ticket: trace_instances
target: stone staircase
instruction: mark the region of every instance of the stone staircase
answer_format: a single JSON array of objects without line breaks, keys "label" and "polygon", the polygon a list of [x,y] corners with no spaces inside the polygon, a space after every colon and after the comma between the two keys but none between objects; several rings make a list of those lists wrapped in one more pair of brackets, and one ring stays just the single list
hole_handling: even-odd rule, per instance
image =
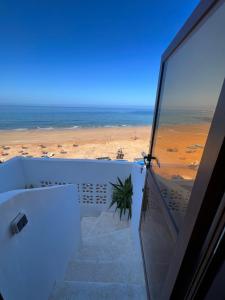
[{"label": "stone staircase", "polygon": [[57,283],[54,288],[49,300],[86,300],[105,299],[109,300],[114,299],[119,299],[123,300],[130,299],[147,300],[146,294],[142,261],[139,251],[135,247],[131,238],[129,225],[127,221],[120,221],[117,215],[110,212],[104,212],[98,217],[87,217],[83,218],[81,223],[82,233],[82,241],[79,253],[74,256],[68,265],[63,283]]}]

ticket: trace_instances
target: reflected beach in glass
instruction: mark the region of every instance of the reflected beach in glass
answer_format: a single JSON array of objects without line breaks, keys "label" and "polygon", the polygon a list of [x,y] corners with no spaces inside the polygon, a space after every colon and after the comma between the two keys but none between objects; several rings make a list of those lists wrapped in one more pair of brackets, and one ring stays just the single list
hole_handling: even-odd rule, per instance
[{"label": "reflected beach in glass", "polygon": [[224,33],[225,23],[225,5],[223,4],[215,13],[208,17],[202,25],[194,31],[192,35],[175,51],[165,64],[163,83],[162,82],[160,105],[153,155],[159,159],[161,168],[154,164],[153,167],[163,197],[179,230],[186,212],[191,192],[204,149],[210,127],[225,75],[225,61],[224,57],[225,49],[225,37]]}]

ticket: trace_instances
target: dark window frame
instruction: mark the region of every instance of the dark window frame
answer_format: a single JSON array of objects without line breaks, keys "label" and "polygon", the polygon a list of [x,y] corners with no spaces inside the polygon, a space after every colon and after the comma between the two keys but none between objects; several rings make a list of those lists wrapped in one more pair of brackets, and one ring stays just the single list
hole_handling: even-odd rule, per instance
[{"label": "dark window frame", "polygon": [[[197,260],[190,264],[191,257],[197,258],[206,238],[210,223],[215,217],[222,195],[224,192],[224,187],[221,182],[216,186],[215,181],[215,177],[222,176],[225,178],[225,167],[223,172],[220,167],[221,159],[221,154],[224,150],[223,147],[225,136],[225,123],[221,126],[220,122],[225,114],[225,81],[223,86],[208,137],[202,158],[200,167],[197,175],[192,194],[199,196],[199,203],[194,203],[191,195],[190,202],[191,204],[187,211],[186,224],[182,227],[185,229],[178,241],[174,264],[171,264],[165,284],[163,292],[162,299],[183,299],[187,291],[190,287],[190,284],[199,262]],[[200,3],[181,29],[162,56],[157,91],[150,146],[149,153],[151,158],[153,152],[155,136],[160,108],[161,89],[165,70],[165,65],[168,59],[176,50],[196,28],[203,19],[211,14],[216,9],[225,2],[224,0],[203,0]],[[219,189],[217,196],[217,200],[213,204],[208,201],[213,191],[213,186]],[[202,215],[209,209],[210,213],[206,217]],[[196,218],[201,211],[201,213],[196,222]],[[203,228],[207,222],[208,228]],[[201,239],[196,242],[200,235]]]},{"label": "dark window frame", "polygon": [[[182,231],[182,235],[178,235],[177,246],[174,263],[172,267],[171,266],[167,275],[167,279],[165,291],[171,291],[168,293],[177,299],[183,299],[191,284],[193,284],[192,279],[196,272],[201,259],[202,252],[205,242],[208,238],[212,224],[217,222],[217,213],[225,191],[224,179],[225,177],[225,122],[223,122],[225,114],[225,79],[223,85],[220,95],[204,151],[192,192],[187,213],[185,217]],[[208,239],[208,244],[212,241]]]},{"label": "dark window frame", "polygon": [[162,55],[161,59],[159,75],[158,83],[157,88],[155,105],[153,121],[150,147],[149,152],[151,156],[153,152],[154,142],[155,133],[157,128],[157,123],[160,104],[161,92],[161,88],[162,86],[165,67],[165,63],[169,58],[175,51],[185,40],[195,29],[197,26],[218,3],[221,4],[225,2],[224,0],[202,0],[196,8],[192,14],[187,20],[181,29],[176,35],[168,47]]}]

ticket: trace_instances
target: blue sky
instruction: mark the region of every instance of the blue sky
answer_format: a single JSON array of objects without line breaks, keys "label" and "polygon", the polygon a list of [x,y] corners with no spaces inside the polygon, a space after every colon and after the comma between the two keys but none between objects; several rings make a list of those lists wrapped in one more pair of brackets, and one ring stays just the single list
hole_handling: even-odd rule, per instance
[{"label": "blue sky", "polygon": [[75,0],[50,1],[46,0],[12,1],[0,1],[0,103],[53,105],[153,105],[155,100],[155,93],[157,84],[160,60],[160,56],[176,33],[199,2],[195,0],[156,1],[150,0]]}]

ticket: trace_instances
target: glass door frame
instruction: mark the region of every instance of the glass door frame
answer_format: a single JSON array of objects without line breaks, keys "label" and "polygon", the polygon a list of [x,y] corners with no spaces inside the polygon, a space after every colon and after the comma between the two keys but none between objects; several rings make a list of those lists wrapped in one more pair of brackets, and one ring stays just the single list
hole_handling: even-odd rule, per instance
[{"label": "glass door frame", "polygon": [[209,239],[209,235],[212,224],[216,222],[218,210],[220,206],[225,190],[224,177],[225,179],[225,116],[225,79],[223,85],[220,95],[207,140],[199,168],[191,195],[189,204],[182,229],[182,234],[178,235],[177,242],[176,252],[174,256],[175,258],[168,272],[166,287],[171,290],[171,294],[181,300],[184,295],[184,290],[190,288],[189,283],[191,282],[200,260],[200,256],[202,256],[203,247],[206,240]]},{"label": "glass door frame", "polygon": [[[197,267],[199,255],[208,234],[211,225],[214,219],[221,200],[225,191],[224,185],[221,179],[225,178],[225,124],[224,120],[225,112],[225,80],[223,86],[216,108],[199,168],[192,191],[188,208],[182,228],[182,234],[178,235],[177,229],[169,215],[169,212],[161,196],[159,197],[164,214],[173,235],[177,235],[176,252],[171,261],[163,291],[162,295],[162,299],[184,299],[187,291],[190,287],[191,282]],[[154,177],[154,173],[151,169],[151,162],[160,107],[161,91],[163,80],[165,65],[167,60],[202,20],[205,17],[214,11],[217,7],[225,2],[224,0],[203,0],[198,6],[162,56],[155,108],[152,131],[151,140],[149,151],[150,168],[146,171],[151,173],[151,177]],[[146,185],[147,183],[148,174],[146,177]],[[142,240],[141,235],[140,231],[140,239]],[[142,251],[144,250],[142,244]]]},{"label": "glass door frame", "polygon": [[214,9],[216,5],[220,5],[224,3],[224,0],[201,0],[200,4],[196,8],[192,14],[188,19],[172,41],[171,43],[162,55],[161,60],[160,67],[158,84],[157,88],[155,106],[151,136],[149,152],[152,156],[154,143],[155,134],[157,127],[157,123],[160,105],[161,91],[163,80],[165,66],[166,62],[169,58],[176,50],[188,36],[192,32],[193,32],[196,27],[207,14]]},{"label": "glass door frame", "polygon": [[[193,283],[190,287],[188,293],[188,297],[192,300],[195,296],[198,299],[205,299],[206,294],[210,294],[209,299],[224,299],[225,293],[224,285],[225,265],[225,194],[224,194],[214,220],[211,227],[207,238],[202,249],[201,257],[199,265],[197,270],[193,279]],[[221,279],[221,266],[223,270],[222,282]],[[218,273],[220,273],[220,280],[218,277]],[[224,295],[221,297],[220,293]],[[213,293],[215,295],[212,297]]]}]

